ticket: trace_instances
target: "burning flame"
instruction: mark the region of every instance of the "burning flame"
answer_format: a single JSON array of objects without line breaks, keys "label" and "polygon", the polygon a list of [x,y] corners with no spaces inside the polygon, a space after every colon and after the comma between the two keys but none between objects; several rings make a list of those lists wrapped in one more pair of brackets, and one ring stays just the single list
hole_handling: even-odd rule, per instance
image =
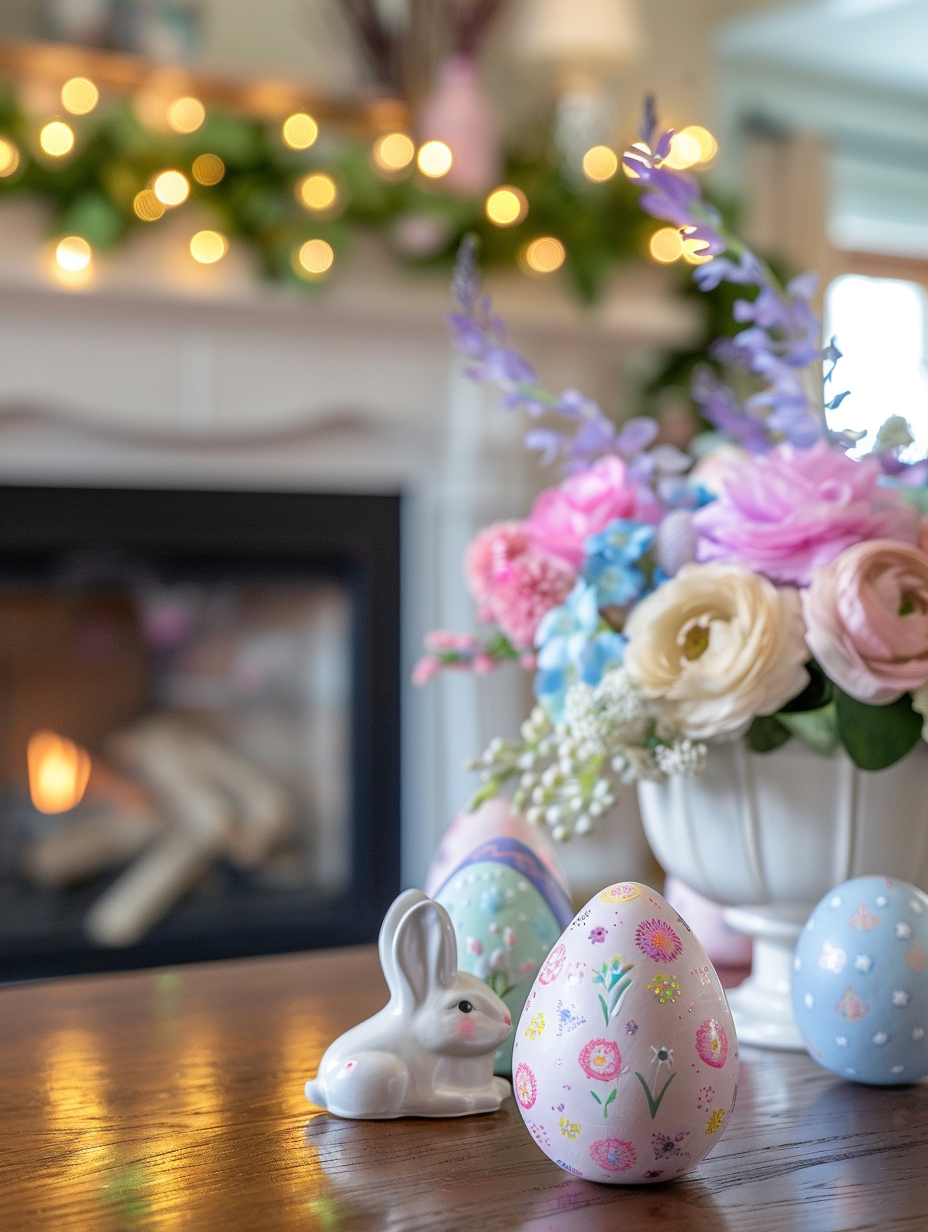
[{"label": "burning flame", "polygon": [[27,750],[28,772],[31,800],[38,811],[48,814],[56,814],[72,808],[80,802],[85,792],[91,768],[90,756],[77,745],[53,732],[44,730],[35,732],[29,739]]}]

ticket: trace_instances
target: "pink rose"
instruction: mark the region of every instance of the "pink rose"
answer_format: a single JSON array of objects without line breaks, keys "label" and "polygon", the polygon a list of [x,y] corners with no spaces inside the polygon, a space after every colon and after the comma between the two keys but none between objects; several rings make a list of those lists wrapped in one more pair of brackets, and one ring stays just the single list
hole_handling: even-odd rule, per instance
[{"label": "pink rose", "polygon": [[532,648],[539,622],[548,611],[564,603],[577,577],[564,561],[546,551],[532,540],[521,522],[500,522],[487,527],[475,537],[468,549],[465,561],[465,571],[469,589],[478,605],[478,618],[495,622],[517,649]]},{"label": "pink rose", "polygon": [[607,456],[600,459],[588,469],[571,476],[555,488],[546,490],[538,497],[524,526],[526,531],[536,544],[566,562],[577,571],[584,561],[583,543],[586,538],[602,530],[615,519],[635,517],[637,506],[637,493],[634,485],[627,482],[625,462],[614,456]]},{"label": "pink rose", "polygon": [[802,595],[809,647],[829,677],[849,695],[868,704],[883,705],[928,682],[928,555],[919,548],[884,538],[855,545],[815,574],[810,587]]},{"label": "pink rose", "polygon": [[805,451],[786,444],[726,471],[721,497],[693,514],[692,523],[699,534],[697,560],[738,564],[776,581],[807,585],[816,569],[830,562],[855,543],[878,538],[915,542],[918,534],[917,514],[894,490],[879,485],[880,465],[874,457],[855,461],[822,441]]}]

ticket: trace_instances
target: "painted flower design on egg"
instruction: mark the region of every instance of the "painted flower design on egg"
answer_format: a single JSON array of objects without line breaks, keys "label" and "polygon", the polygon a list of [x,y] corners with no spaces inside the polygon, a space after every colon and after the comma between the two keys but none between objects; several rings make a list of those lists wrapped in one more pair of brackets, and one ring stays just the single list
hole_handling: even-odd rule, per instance
[{"label": "painted flower design on egg", "polygon": [[605,1170],[613,1172],[625,1171],[634,1165],[637,1159],[635,1148],[631,1142],[615,1138],[606,1138],[593,1143],[590,1148],[590,1155],[594,1162]]},{"label": "painted flower design on egg", "polygon": [[719,1069],[725,1065],[728,1054],[728,1042],[726,1033],[723,1026],[715,1019],[708,1019],[701,1024],[696,1032],[695,1045],[697,1053],[706,1064]]},{"label": "painted flower design on egg", "polygon": [[684,1138],[688,1136],[688,1131],[681,1131],[672,1136],[665,1133],[652,1133],[652,1146],[655,1160],[665,1159],[671,1156],[678,1156],[685,1157],[690,1153],[682,1149],[680,1145]]},{"label": "painted flower design on egg", "polygon": [[653,918],[639,923],[635,933],[635,941],[640,951],[654,961],[668,963],[676,960],[682,954],[682,944],[677,934],[669,924],[657,918]]},{"label": "painted flower design on egg", "polygon": [[530,1109],[535,1103],[537,1096],[537,1083],[534,1073],[526,1063],[522,1062],[518,1065],[514,1079],[514,1086],[517,1100],[523,1108]]},{"label": "painted flower design on egg", "polygon": [[580,1066],[589,1077],[606,1082],[610,1081],[619,1073],[622,1063],[620,1050],[614,1041],[599,1038],[590,1041],[581,1051],[578,1058]]},{"label": "painted flower design on egg", "polygon": [[549,984],[555,980],[562,970],[566,957],[566,946],[560,942],[550,953],[539,974],[539,982],[544,985]]}]

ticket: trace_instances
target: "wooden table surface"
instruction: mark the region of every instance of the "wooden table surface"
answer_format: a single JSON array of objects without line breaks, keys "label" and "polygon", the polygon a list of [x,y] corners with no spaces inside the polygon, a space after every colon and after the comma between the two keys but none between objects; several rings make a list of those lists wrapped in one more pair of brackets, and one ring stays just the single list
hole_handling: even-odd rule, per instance
[{"label": "wooden table surface", "polygon": [[303,1086],[331,1038],[381,1005],[387,997],[372,947],[54,981],[0,989],[0,1230],[76,1229],[103,1232],[113,1229],[339,1232],[357,1230],[593,1232],[669,1229],[673,1232],[928,1230],[928,1081],[889,1090],[841,1082],[803,1057],[744,1049],[741,1087],[734,1115],[718,1147],[687,1179],[665,1185],[631,1188],[601,1186],[573,1178],[548,1160],[531,1140],[511,1099],[498,1114],[448,1121],[348,1122],[317,1111],[304,1101]]}]

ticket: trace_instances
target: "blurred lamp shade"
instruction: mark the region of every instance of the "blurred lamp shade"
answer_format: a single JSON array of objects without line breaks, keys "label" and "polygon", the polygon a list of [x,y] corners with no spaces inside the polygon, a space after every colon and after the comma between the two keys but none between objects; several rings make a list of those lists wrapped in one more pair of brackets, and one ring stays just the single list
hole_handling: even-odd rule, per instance
[{"label": "blurred lamp shade", "polygon": [[523,11],[521,26],[516,35],[518,55],[529,61],[564,64],[623,66],[635,62],[640,55],[642,46],[641,24],[636,0],[530,0]]}]

